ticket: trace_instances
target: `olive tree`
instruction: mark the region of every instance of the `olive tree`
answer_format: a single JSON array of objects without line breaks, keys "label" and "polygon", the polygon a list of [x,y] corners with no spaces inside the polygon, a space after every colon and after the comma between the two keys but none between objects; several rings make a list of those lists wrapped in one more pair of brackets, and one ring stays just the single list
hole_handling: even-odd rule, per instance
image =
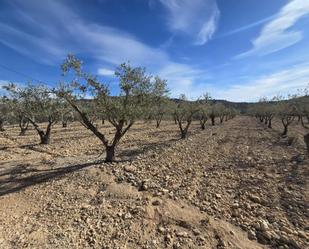
[{"label": "olive tree", "polygon": [[[62,83],[58,90],[58,94],[67,101],[80,118],[84,125],[88,129],[101,141],[105,149],[106,153],[105,162],[111,162],[115,161],[115,151],[121,139],[138,119],[142,119],[148,115],[149,106],[151,103],[151,96],[158,90],[156,84],[151,80],[151,76],[147,75],[145,69],[140,67],[132,67],[129,63],[124,63],[117,67],[115,74],[119,81],[119,88],[120,92],[118,96],[111,96],[108,86],[100,81],[92,75],[83,72],[82,62],[73,55],[69,55],[61,66],[63,75],[67,75],[72,71],[74,75],[73,80],[66,83]],[[81,102],[81,96],[86,94],[91,95],[93,105],[87,107],[94,106],[96,111],[98,111],[111,123],[114,128],[114,134],[110,140],[105,133],[100,131],[88,115],[89,110],[85,109]]]},{"label": "olive tree", "polygon": [[169,111],[169,109],[170,105],[167,96],[168,98],[167,82],[166,80],[162,80],[160,77],[156,76],[154,80],[154,90],[151,96],[151,99],[152,103],[150,107],[150,118],[154,118],[156,121],[156,128],[159,128],[162,120],[165,114],[166,115]]},{"label": "olive tree", "polygon": [[234,118],[239,112],[237,109],[233,108],[226,108],[226,112],[225,121],[227,121]]},{"label": "olive tree", "polygon": [[219,115],[220,124],[222,124],[226,115],[228,115],[227,108],[221,103],[217,103],[215,106],[215,107],[217,111],[218,117]]},{"label": "olive tree", "polygon": [[[30,84],[24,87],[18,87],[13,83],[6,86],[6,88],[9,92],[11,97],[14,101],[19,103],[19,111],[22,116],[21,117],[22,123],[25,124],[29,121],[37,132],[40,138],[40,144],[50,144],[51,131],[53,126],[57,121],[59,116],[59,103],[57,97],[45,86],[41,84],[36,85]],[[47,121],[47,125],[45,124]]]},{"label": "olive tree", "polygon": [[206,124],[206,123],[208,120],[210,113],[210,105],[209,101],[211,100],[211,97],[209,93],[205,93],[202,98],[197,101],[199,105],[199,109],[196,115],[196,118],[199,120],[200,124],[202,130],[205,130]]},{"label": "olive tree", "polygon": [[174,111],[174,116],[180,130],[181,135],[181,139],[185,139],[187,137],[189,128],[193,120],[194,115],[199,111],[198,106],[196,102],[192,101],[188,101],[185,95],[183,93],[180,97],[179,101],[180,102],[175,104]]},{"label": "olive tree", "polygon": [[15,122],[17,121],[20,131],[19,136],[24,136],[26,135],[26,131],[28,130],[30,122],[29,121],[26,117],[24,112],[23,111],[23,104],[22,102],[15,99],[16,100],[11,101],[11,106],[13,113],[14,119],[15,117]]},{"label": "olive tree", "polygon": [[277,107],[275,103],[273,102],[277,99],[273,98],[272,100],[268,100],[268,99],[264,97],[259,100],[258,104],[255,105],[254,110],[256,118],[262,123],[263,123],[268,126],[267,127],[271,129],[272,127],[272,121],[275,116],[277,113]]},{"label": "olive tree", "polygon": [[306,145],[307,151],[309,154],[309,101],[308,92],[309,88],[305,88],[301,94],[302,95],[297,98],[295,98],[295,104],[297,109],[297,113],[300,117],[301,124],[306,131],[307,131],[303,138]]},{"label": "olive tree", "polygon": [[286,136],[288,133],[288,129],[295,119],[296,106],[295,105],[292,101],[286,100],[281,97],[276,97],[275,99],[277,100],[276,107],[276,114],[281,121],[281,122],[283,126],[283,131],[281,134],[282,136]]},{"label": "olive tree", "polygon": [[4,124],[8,118],[10,111],[9,103],[9,99],[6,97],[1,97],[0,100],[0,132],[1,132],[5,131],[4,126]]},{"label": "olive tree", "polygon": [[59,103],[59,113],[62,127],[65,128],[68,126],[68,122],[72,122],[74,119],[74,115],[71,108],[69,104],[65,101],[60,100]]},{"label": "olive tree", "polygon": [[216,125],[215,124],[215,122],[216,118],[222,116],[220,115],[225,115],[223,114],[224,110],[224,106],[220,103],[216,103],[212,102],[210,106],[209,113],[209,118],[210,116],[212,126]]},{"label": "olive tree", "polygon": [[[4,131],[4,127],[3,126],[5,121],[8,122],[14,123],[18,123],[20,130],[19,136],[20,135],[21,136],[25,135],[29,125],[29,121],[27,120],[22,112],[22,105],[19,101],[10,99],[6,97],[1,97],[0,100],[0,131]],[[6,89],[6,85],[2,88]]]}]

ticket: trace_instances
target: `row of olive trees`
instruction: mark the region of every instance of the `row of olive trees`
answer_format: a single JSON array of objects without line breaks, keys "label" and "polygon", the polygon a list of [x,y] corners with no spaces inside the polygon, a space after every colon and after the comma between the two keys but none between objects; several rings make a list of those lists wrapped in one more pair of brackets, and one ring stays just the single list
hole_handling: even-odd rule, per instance
[{"label": "row of olive trees", "polygon": [[[214,103],[208,94],[198,101],[188,101],[184,95],[177,102],[168,98],[167,82],[158,77],[153,77],[146,73],[145,69],[140,67],[133,67],[126,63],[121,64],[114,72],[119,81],[119,96],[112,96],[107,85],[101,82],[94,76],[84,71],[82,62],[73,55],[69,55],[61,66],[62,73],[66,81],[60,83],[57,88],[50,88],[42,84],[29,84],[24,87],[19,87],[13,83],[3,87],[7,90],[8,96],[1,99],[0,104],[0,130],[4,130],[3,126],[5,121],[18,123],[20,128],[20,135],[25,135],[30,123],[40,138],[41,144],[49,144],[53,127],[56,122],[62,122],[62,126],[66,127],[69,121],[78,120],[100,140],[106,151],[106,162],[112,162],[115,158],[115,151],[120,141],[137,120],[155,120],[158,129],[162,120],[172,116],[180,131],[181,138],[186,138],[191,124],[193,120],[199,120],[201,129],[205,129],[205,124],[209,118],[214,126],[218,117],[221,123],[236,116],[236,110],[226,108],[221,104]],[[104,123],[106,119],[115,129],[112,138],[99,129],[96,123],[99,118]]]},{"label": "row of olive trees", "polygon": [[[302,96],[294,95],[292,96],[288,96],[288,98],[279,97],[275,97],[270,100],[263,98],[253,107],[251,108],[250,113],[255,116],[258,121],[265,124],[268,128],[272,129],[272,121],[275,117],[280,120],[282,124],[282,129],[281,136],[287,136],[288,134],[289,128],[292,123],[299,123],[307,130],[309,130],[309,103],[308,96]],[[306,145],[309,153],[309,133],[304,135],[304,140]]]}]

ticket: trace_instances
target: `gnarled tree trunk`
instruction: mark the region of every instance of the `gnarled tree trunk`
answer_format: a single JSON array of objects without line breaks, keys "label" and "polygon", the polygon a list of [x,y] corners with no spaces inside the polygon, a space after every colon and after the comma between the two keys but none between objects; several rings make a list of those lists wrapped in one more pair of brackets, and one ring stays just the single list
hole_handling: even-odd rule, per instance
[{"label": "gnarled tree trunk", "polygon": [[186,125],[184,128],[182,122],[180,119],[177,119],[179,128],[181,133],[181,139],[183,139],[187,138],[189,128],[192,121],[190,117],[190,119],[186,120]]},{"label": "gnarled tree trunk", "polygon": [[220,124],[222,124],[224,120],[224,116],[220,116]]},{"label": "gnarled tree trunk", "polygon": [[281,119],[284,129],[281,135],[284,136],[286,136],[288,132],[288,128],[289,126],[293,121],[295,117],[293,116],[284,116],[286,117],[282,117]]},{"label": "gnarled tree trunk", "polygon": [[106,147],[106,155],[105,162],[109,162],[108,163],[116,161],[115,160],[115,146],[111,145],[107,146]]},{"label": "gnarled tree trunk", "polygon": [[215,117],[213,116],[210,117],[211,119],[212,126],[216,125],[215,124]]},{"label": "gnarled tree trunk", "polygon": [[281,135],[284,136],[286,136],[288,132],[288,126],[286,125],[284,125],[284,129]]},{"label": "gnarled tree trunk", "polygon": [[156,128],[159,128],[163,117],[163,114],[158,114],[156,117]]},{"label": "gnarled tree trunk", "polygon": [[272,129],[272,119],[271,117],[268,121],[268,128]]},{"label": "gnarled tree trunk", "polygon": [[49,144],[50,142],[51,129],[53,125],[56,121],[51,117],[49,117],[48,124],[45,132],[41,129],[40,128],[35,121],[30,118],[27,117],[28,121],[33,125],[38,134],[40,138],[40,144]]},{"label": "gnarled tree trunk", "polygon": [[200,125],[202,130],[205,130],[206,126],[206,123],[208,119],[207,118],[203,118],[201,119],[200,120]]},{"label": "gnarled tree trunk", "polygon": [[20,131],[19,136],[25,136],[27,129],[28,131],[29,122],[30,121],[26,120],[24,116],[20,116],[19,119],[19,123]]},{"label": "gnarled tree trunk", "polygon": [[309,154],[309,134],[308,132],[305,136],[304,134],[304,141],[306,145],[307,151]]},{"label": "gnarled tree trunk", "polygon": [[51,132],[52,122],[49,122],[49,123],[45,132],[41,130],[38,130],[38,133],[40,137],[41,142],[39,143],[42,144],[49,144],[50,142],[50,138]]},{"label": "gnarled tree trunk", "polygon": [[5,131],[4,126],[4,120],[0,119],[0,131],[3,131],[1,132]]}]

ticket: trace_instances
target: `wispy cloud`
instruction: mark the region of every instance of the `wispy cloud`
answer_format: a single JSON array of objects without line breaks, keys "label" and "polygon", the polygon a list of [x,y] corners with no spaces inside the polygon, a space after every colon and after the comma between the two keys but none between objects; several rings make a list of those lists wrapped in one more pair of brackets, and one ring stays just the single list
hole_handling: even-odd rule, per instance
[{"label": "wispy cloud", "polygon": [[210,87],[211,90],[216,98],[220,98],[229,100],[234,101],[257,101],[261,97],[272,97],[276,95],[286,94],[291,93],[296,93],[298,88],[299,89],[305,88],[309,82],[309,63],[303,63],[293,66],[292,68],[281,70],[277,72],[270,74],[261,76],[256,79],[243,84],[233,84],[229,87],[223,90],[219,89],[215,86]]},{"label": "wispy cloud", "polygon": [[112,76],[115,75],[113,70],[104,68],[99,68],[98,71],[98,75],[108,76]]},{"label": "wispy cloud", "polygon": [[[129,33],[106,26],[90,23],[80,17],[60,1],[49,1],[30,0],[26,2],[13,0],[15,10],[12,14],[12,18],[22,20],[24,27],[13,24],[0,23],[0,42],[31,58],[38,60],[44,63],[55,64],[59,63],[59,58],[62,58],[69,52],[89,54],[99,60],[114,64],[129,60],[133,63],[140,64],[145,62],[149,58],[156,62],[160,62],[168,60],[167,54],[158,49],[149,46],[143,43]],[[27,32],[22,30],[29,30]]]},{"label": "wispy cloud", "polygon": [[238,58],[242,58],[254,55],[263,56],[283,49],[293,45],[303,39],[303,35],[302,31],[291,30],[291,29],[299,19],[308,14],[309,14],[309,0],[292,0],[280,10],[276,17],[271,21],[266,24],[263,28],[260,34],[257,38],[252,41],[254,47],[250,50],[235,57]]},{"label": "wispy cloud", "polygon": [[186,34],[193,35],[195,38],[195,45],[202,45],[211,39],[216,30],[220,13],[217,5],[216,0],[159,0],[162,5],[167,9],[168,13],[168,25],[171,31],[182,32]]},{"label": "wispy cloud", "polygon": [[252,23],[250,23],[241,27],[230,31],[216,37],[216,38],[220,38],[236,34],[253,28],[263,24],[275,18],[276,16],[277,15],[273,15],[268,17],[267,17]]},{"label": "wispy cloud", "polygon": [[[8,46],[26,56],[42,63],[57,65],[63,60],[67,53],[71,52],[86,55],[94,59],[102,66],[97,69],[98,74],[107,76],[111,76],[113,72],[109,69],[125,61],[129,61],[134,65],[147,67],[154,74],[160,74],[160,72],[165,72],[162,76],[168,80],[169,86],[172,91],[176,89],[186,89],[181,86],[194,85],[194,81],[197,77],[199,72],[193,66],[174,61],[163,48],[158,48],[147,45],[134,36],[127,32],[107,26],[96,24],[82,18],[70,9],[63,1],[53,0],[32,0],[24,1],[12,0],[13,10],[10,14],[11,22],[7,23],[0,23],[0,42]],[[180,70],[172,72],[172,68],[177,68]],[[23,25],[16,25],[20,21]],[[184,71],[189,72],[184,75]]]},{"label": "wispy cloud", "polygon": [[[177,97],[181,94],[187,94],[188,96],[193,98],[197,96],[197,94],[195,90],[199,90],[197,82],[207,79],[209,77],[208,73],[202,70],[196,69],[184,64],[172,63],[163,68],[157,73],[164,78],[169,79],[169,87],[172,92],[171,95],[173,97]],[[198,94],[201,95],[201,93]]]}]

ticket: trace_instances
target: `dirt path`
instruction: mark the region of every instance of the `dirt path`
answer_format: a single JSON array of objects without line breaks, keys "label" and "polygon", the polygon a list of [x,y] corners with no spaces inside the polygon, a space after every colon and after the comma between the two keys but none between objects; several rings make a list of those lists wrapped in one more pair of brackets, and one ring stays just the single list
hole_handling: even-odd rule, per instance
[{"label": "dirt path", "polygon": [[221,126],[209,127],[204,131],[199,131],[184,141],[173,141],[163,145],[159,143],[140,154],[135,160],[110,165],[89,161],[89,156],[66,158],[61,157],[51,163],[34,162],[15,166],[15,170],[6,168],[0,169],[0,194],[0,248],[241,248],[306,248],[308,241],[308,158],[304,157],[298,147],[288,146],[278,138],[274,132],[264,128],[251,119],[244,117],[239,117]]}]

